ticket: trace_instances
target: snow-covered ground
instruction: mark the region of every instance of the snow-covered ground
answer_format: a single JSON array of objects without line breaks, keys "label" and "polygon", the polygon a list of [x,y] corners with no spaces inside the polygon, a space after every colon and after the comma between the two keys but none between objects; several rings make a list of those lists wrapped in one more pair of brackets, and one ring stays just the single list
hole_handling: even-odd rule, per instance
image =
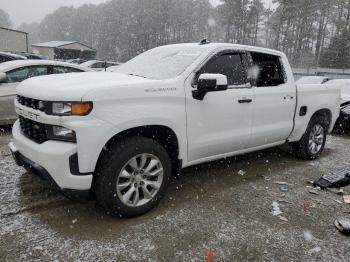
[{"label": "snow-covered ground", "polygon": [[[348,261],[350,253],[350,238],[340,234],[333,226],[333,221],[337,216],[350,212],[350,205],[338,203],[342,198],[334,193],[327,191],[317,191],[318,195],[310,194],[308,181],[313,180],[337,168],[350,167],[350,137],[331,136],[321,159],[311,162],[297,160],[284,149],[275,149],[224,160],[187,169],[181,178],[172,183],[165,198],[157,209],[141,217],[132,219],[122,219],[106,214],[92,201],[84,203],[71,202],[59,194],[43,187],[35,177],[15,165],[6,146],[10,136],[8,131],[0,135],[0,261],[29,261],[33,260],[54,261],[94,261],[98,260],[111,261],[204,261],[207,250],[212,250],[215,261],[232,261],[255,260],[262,261]],[[272,216],[272,202],[277,202],[282,213],[280,216]],[[281,182],[285,182],[288,192],[281,192]]]}]

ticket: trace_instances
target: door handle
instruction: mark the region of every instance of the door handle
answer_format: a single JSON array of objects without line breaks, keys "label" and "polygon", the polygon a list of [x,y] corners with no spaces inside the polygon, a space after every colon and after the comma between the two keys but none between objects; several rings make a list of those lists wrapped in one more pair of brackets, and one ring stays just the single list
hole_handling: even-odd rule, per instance
[{"label": "door handle", "polygon": [[285,97],[284,95],[284,100],[290,99],[291,100],[295,99],[294,98],[294,97],[290,95],[286,95]]},{"label": "door handle", "polygon": [[251,103],[253,100],[249,98],[244,97],[238,100],[238,101],[240,104],[245,103]]}]

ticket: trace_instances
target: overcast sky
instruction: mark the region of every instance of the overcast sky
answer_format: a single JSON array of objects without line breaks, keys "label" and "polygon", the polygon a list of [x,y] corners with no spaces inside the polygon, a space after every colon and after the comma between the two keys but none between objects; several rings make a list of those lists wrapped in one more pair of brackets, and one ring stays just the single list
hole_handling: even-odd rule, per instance
[{"label": "overcast sky", "polygon": [[[76,7],[85,4],[98,4],[109,0],[0,0],[0,8],[7,12],[10,16],[11,20],[16,28],[18,26],[22,23],[39,22],[48,14],[52,12],[56,9],[61,6],[70,6],[72,5]],[[212,4],[217,5],[220,0],[210,0]],[[272,1],[270,0],[264,0],[267,1]]]}]

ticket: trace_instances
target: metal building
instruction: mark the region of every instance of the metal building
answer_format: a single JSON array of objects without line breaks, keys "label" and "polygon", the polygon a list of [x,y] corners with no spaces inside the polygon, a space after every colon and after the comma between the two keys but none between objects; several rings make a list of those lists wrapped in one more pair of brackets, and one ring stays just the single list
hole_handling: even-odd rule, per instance
[{"label": "metal building", "polygon": [[0,51],[17,52],[28,52],[28,33],[20,31],[2,27],[0,27]]},{"label": "metal building", "polygon": [[96,50],[88,46],[83,44],[76,41],[51,41],[49,42],[40,43],[36,44],[32,44],[32,52],[38,54],[48,56],[51,60],[55,59],[56,60],[63,60],[80,58],[88,60],[94,59],[96,54]]}]

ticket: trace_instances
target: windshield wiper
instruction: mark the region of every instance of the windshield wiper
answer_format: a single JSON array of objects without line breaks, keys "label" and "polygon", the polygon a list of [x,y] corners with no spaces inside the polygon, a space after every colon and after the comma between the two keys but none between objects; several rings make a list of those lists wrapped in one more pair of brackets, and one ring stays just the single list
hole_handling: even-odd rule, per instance
[{"label": "windshield wiper", "polygon": [[128,75],[135,76],[144,78],[148,78],[147,77],[135,74],[130,74]]}]

